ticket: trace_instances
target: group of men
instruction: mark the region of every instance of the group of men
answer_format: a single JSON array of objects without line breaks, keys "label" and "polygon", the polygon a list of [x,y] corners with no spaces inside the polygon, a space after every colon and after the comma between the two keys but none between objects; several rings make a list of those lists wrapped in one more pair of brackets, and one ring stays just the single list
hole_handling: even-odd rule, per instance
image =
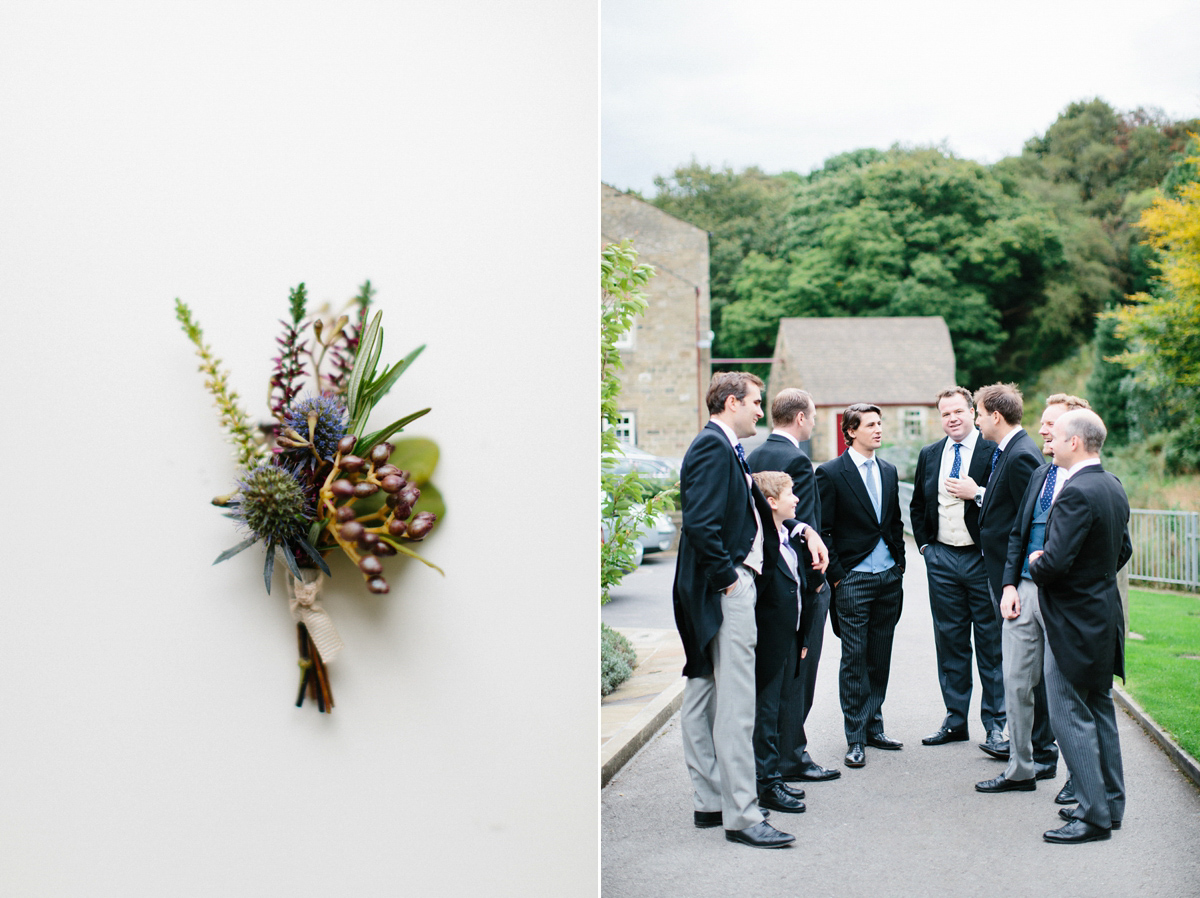
[{"label": "group of men", "polygon": [[[846,451],[815,469],[801,445],[813,434],[816,407],[810,394],[797,389],[782,390],[771,403],[772,434],[747,456],[742,446],[762,416],[763,381],[743,371],[713,376],[706,398],[710,421],[690,445],[682,464],[680,488],[683,522],[673,593],[675,616],[686,654],[682,728],[697,828],[724,826],[727,840],[764,848],[784,847],[795,839],[765,821],[770,812],[803,813],[805,791],[788,783],[837,779],[842,771],[821,766],[809,755],[805,730],[828,616],[842,647],[839,683],[849,768],[866,765],[866,748],[899,751],[903,744],[885,734],[883,716],[894,632],[902,607],[905,554],[897,469],[877,454],[883,435],[882,410],[865,402],[851,405],[840,416]],[[985,753],[1008,761],[1004,774],[976,785],[979,792],[1028,791],[1056,775],[1059,745],[1072,776],[1057,798],[1065,824],[1043,835],[1048,842],[1073,843],[1107,838],[1122,824],[1125,796],[1111,687],[1114,674],[1123,675],[1123,620],[1115,573],[1129,558],[1128,502],[1118,480],[1098,465],[1105,427],[1083,399],[1059,394],[1049,397],[1040,430],[1049,464],[1021,427],[1022,397],[1013,385],[993,384],[972,394],[956,386],[935,399],[946,437],[922,449],[918,460],[911,505],[912,529],[927,570],[938,670],[946,714],[938,730],[921,741],[930,746],[968,740],[972,645],[980,681]]]}]

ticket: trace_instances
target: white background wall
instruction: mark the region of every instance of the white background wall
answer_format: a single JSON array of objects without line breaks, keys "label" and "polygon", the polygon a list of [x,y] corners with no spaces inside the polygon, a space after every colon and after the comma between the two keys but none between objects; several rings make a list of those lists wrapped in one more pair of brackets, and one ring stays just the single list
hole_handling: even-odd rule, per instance
[{"label": "white background wall", "polygon": [[[0,893],[6,896],[201,895],[595,895],[598,865],[596,469],[597,11],[594,2],[84,2],[9,0],[0,11],[0,472]],[[258,547],[214,568],[210,561],[240,537],[208,500],[230,488],[237,471],[189,345],[173,317],[175,296],[190,304],[252,415],[265,416],[268,369],[289,289],[304,280],[314,302],[347,300],[366,277],[377,287],[388,362],[424,342],[429,348],[378,411],[383,419],[434,406],[410,432],[434,437],[443,450],[436,478],[451,511],[422,550],[447,571],[444,578],[417,563],[390,563],[391,595],[372,597],[343,562],[325,600],[347,646],[330,668],[338,708],[329,716],[292,706],[298,680],[294,629],[278,576],[272,597],[263,592]]]}]

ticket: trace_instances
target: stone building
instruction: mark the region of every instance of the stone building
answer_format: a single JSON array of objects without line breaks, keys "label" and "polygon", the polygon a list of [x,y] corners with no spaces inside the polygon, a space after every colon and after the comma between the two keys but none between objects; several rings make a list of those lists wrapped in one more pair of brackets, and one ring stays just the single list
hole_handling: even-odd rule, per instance
[{"label": "stone building", "polygon": [[893,453],[905,454],[943,435],[934,400],[938,392],[955,384],[955,357],[948,328],[941,316],[922,317],[781,318],[767,389],[769,400],[786,387],[798,387],[811,392],[817,407],[817,425],[811,441],[810,454],[816,463],[833,458],[846,448],[841,431],[841,413],[850,403],[867,402],[882,408],[885,447],[894,447],[882,454],[890,459]]},{"label": "stone building", "polygon": [[631,238],[642,262],[653,266],[657,273],[645,288],[649,308],[636,322],[620,352],[624,363],[620,401],[622,440],[653,454],[679,458],[708,418],[703,400],[711,374],[708,234],[704,230],[668,214],[639,199],[602,184],[601,237],[604,245]]}]

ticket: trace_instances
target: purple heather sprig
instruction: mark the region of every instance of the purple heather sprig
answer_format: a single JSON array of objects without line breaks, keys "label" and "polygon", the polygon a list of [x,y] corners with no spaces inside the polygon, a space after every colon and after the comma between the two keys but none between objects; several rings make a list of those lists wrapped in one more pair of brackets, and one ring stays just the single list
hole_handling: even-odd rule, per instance
[{"label": "purple heather sprig", "polygon": [[305,284],[301,283],[289,295],[291,306],[291,323],[280,320],[286,330],[276,341],[280,347],[280,355],[274,359],[275,369],[270,381],[268,400],[269,407],[277,420],[281,420],[285,409],[299,393],[306,373],[301,361],[301,355],[307,348],[306,342],[300,342],[300,336],[307,326],[304,322],[307,298]]}]

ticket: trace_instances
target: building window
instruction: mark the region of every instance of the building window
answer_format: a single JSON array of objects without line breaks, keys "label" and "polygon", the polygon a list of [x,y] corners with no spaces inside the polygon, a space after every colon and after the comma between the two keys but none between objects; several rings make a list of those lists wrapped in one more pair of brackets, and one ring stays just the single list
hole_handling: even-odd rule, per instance
[{"label": "building window", "polygon": [[636,322],[624,333],[617,338],[614,342],[614,346],[619,349],[626,350],[633,350],[635,342],[635,334],[637,327]]},{"label": "building window", "polygon": [[903,417],[903,432],[906,437],[917,438],[923,438],[924,428],[924,409],[920,408],[909,408],[904,410]]},{"label": "building window", "polygon": [[631,411],[622,411],[618,413],[619,419],[615,429],[615,434],[618,441],[623,444],[632,446],[636,446],[636,413]]}]

